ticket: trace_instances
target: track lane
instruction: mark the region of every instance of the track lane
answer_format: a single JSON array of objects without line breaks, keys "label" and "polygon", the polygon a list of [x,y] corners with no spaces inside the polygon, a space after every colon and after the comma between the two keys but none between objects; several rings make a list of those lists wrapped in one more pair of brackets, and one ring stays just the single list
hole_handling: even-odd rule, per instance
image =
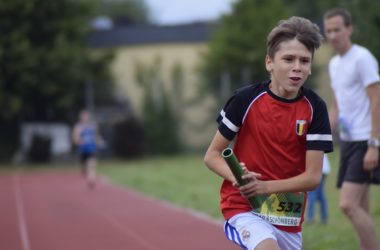
[{"label": "track lane", "polygon": [[[154,199],[145,197],[133,191],[116,186],[104,181],[100,180],[95,190],[89,190],[84,181],[76,172],[66,171],[52,172],[25,173],[13,178],[14,194],[16,182],[19,186],[19,202],[16,198],[6,206],[0,206],[0,222],[4,220],[6,224],[0,223],[0,234],[7,231],[7,237],[0,236],[0,249],[17,250],[108,250],[202,250],[239,249],[224,238],[221,223],[216,223],[171,206]],[[0,185],[2,191],[7,194],[13,181],[2,175]],[[23,226],[13,210],[17,210],[17,205],[21,207],[25,223],[24,235],[20,233]],[[6,244],[11,248],[1,248],[3,238],[7,238]],[[4,225],[12,229],[11,231],[5,230]],[[5,194],[0,200],[7,199]]]}]

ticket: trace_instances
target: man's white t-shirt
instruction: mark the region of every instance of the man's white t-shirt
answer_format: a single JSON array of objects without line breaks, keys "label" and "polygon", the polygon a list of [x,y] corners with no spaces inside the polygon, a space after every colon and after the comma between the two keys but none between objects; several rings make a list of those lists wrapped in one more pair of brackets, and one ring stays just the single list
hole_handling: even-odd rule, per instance
[{"label": "man's white t-shirt", "polygon": [[330,60],[329,67],[329,71],[332,87],[334,91],[339,113],[340,138],[345,141],[360,141],[369,139],[371,131],[371,112],[369,99],[366,92],[366,88],[371,84],[380,81],[378,62],[375,57],[364,47],[354,44],[344,55],[336,55]]}]

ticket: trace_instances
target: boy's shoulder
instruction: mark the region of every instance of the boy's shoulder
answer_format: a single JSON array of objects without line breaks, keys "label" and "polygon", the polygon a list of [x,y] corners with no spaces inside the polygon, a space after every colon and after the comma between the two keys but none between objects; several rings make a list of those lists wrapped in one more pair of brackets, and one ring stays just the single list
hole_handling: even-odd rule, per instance
[{"label": "boy's shoulder", "polygon": [[302,93],[305,98],[307,98],[307,100],[313,104],[317,104],[322,103],[325,105],[326,105],[325,102],[322,97],[318,95],[315,91],[309,88],[305,87],[303,87]]},{"label": "boy's shoulder", "polygon": [[266,91],[266,85],[270,83],[266,81],[267,82],[263,82],[248,84],[243,86],[235,91],[235,95],[237,95],[243,97],[251,97],[256,95],[262,92]]}]

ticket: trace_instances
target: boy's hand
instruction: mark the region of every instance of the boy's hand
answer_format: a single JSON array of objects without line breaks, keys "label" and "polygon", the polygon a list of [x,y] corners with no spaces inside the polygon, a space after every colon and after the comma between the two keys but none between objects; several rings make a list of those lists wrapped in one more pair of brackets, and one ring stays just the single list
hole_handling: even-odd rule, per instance
[{"label": "boy's hand", "polygon": [[243,168],[244,174],[241,179],[245,179],[249,181],[246,185],[239,187],[239,189],[241,193],[244,197],[249,198],[256,195],[263,194],[265,193],[266,187],[265,182],[258,179],[262,178],[260,173],[249,171],[243,164]]},{"label": "boy's hand", "polygon": [[[254,179],[262,177],[261,176],[261,174],[253,172],[251,172],[246,168],[245,163],[241,162],[240,163],[240,164],[244,173],[242,176],[242,179],[244,179],[248,181],[249,182]],[[240,186],[239,184],[236,180],[232,183],[234,187],[239,188]]]}]

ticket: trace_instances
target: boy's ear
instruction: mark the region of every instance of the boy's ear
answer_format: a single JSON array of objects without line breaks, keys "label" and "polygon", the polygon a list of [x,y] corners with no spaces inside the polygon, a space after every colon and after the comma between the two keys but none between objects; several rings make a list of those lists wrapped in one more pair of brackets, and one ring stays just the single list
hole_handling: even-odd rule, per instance
[{"label": "boy's ear", "polygon": [[270,73],[271,73],[273,69],[272,60],[270,56],[268,55],[267,54],[265,58],[265,62],[266,70]]}]

